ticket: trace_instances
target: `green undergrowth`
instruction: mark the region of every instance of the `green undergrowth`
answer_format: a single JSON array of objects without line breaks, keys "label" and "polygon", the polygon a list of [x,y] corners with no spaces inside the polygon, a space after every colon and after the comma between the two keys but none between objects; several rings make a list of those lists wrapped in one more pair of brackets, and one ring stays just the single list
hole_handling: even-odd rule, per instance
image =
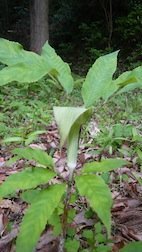
[{"label": "green undergrowth", "polygon": [[[13,83],[7,86],[2,86],[0,93],[0,137],[3,138],[17,136],[23,137],[31,132],[38,130],[46,130],[46,127],[51,123],[53,119],[52,114],[52,107],[60,104],[64,105],[72,106],[81,105],[81,100],[80,93],[81,83],[78,81],[75,86],[73,93],[69,96],[62,91],[57,89],[56,87],[49,83],[47,83],[46,78],[40,81],[31,85],[29,84],[21,84]],[[102,133],[98,135],[103,136],[108,134],[109,129],[114,125],[120,123],[124,125],[129,124],[135,126],[141,130],[142,112],[142,93],[139,89],[138,91],[128,93],[128,94],[121,95],[114,97],[106,104],[101,103],[93,109],[96,111],[97,118],[94,118],[98,123]]]},{"label": "green undergrowth", "polygon": [[81,103],[81,97],[79,96],[80,84],[77,83],[75,89],[72,94],[73,95],[68,96],[63,90],[59,90],[45,79],[43,79],[40,81],[35,83],[29,84],[26,83],[22,84],[13,83],[9,85],[2,87],[0,91],[0,136],[1,138],[9,136],[23,136],[27,134],[36,130],[45,130],[48,125],[52,122],[52,109],[53,105],[57,106],[60,104],[65,105],[69,104],[76,105]]},{"label": "green undergrowth", "polygon": [[[141,123],[142,119],[142,93],[139,89],[138,91],[128,93],[124,95],[124,94],[118,97],[114,97],[103,106],[101,105],[94,109],[94,113],[95,117],[93,119],[92,123],[96,122],[95,123],[97,128],[91,135],[91,142],[90,139],[90,126],[83,132],[82,137],[87,144],[85,145],[88,149],[91,148],[89,151],[90,154],[100,156],[100,160],[103,155],[108,156],[128,158],[131,160],[136,156],[139,149],[141,149],[142,143],[142,127]],[[94,150],[92,149],[97,146]]]},{"label": "green undergrowth", "polygon": [[[0,138],[12,136],[24,136],[29,133],[38,130],[45,130],[47,126],[51,123],[53,119],[52,110],[53,105],[57,106],[60,104],[64,105],[72,104],[73,106],[80,105],[82,101],[80,96],[81,82],[81,77],[76,82],[74,91],[73,91],[72,95],[68,95],[61,90],[57,90],[57,88],[46,80],[45,78],[40,81],[32,84],[21,84],[13,83],[9,85],[2,87],[0,91]],[[94,107],[96,118],[93,119],[100,123],[99,124],[100,129],[104,132],[104,125],[105,127],[105,133],[103,134],[108,134],[108,130],[115,124],[119,123],[126,124],[131,124],[141,129],[142,114],[142,110],[141,106],[142,102],[142,93],[139,89],[138,91],[129,92],[127,95],[123,94],[118,97],[114,97],[103,106]]]}]

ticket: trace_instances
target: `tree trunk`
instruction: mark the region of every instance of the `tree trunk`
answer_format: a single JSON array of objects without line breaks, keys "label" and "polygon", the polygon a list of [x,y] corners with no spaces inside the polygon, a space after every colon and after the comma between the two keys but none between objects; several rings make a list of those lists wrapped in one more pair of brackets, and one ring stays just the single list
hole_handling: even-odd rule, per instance
[{"label": "tree trunk", "polygon": [[1,24],[0,31],[2,35],[2,36],[6,34],[9,26],[9,16],[8,5],[8,1],[6,0],[4,0],[0,2],[0,22]]},{"label": "tree trunk", "polygon": [[30,26],[31,32],[30,49],[35,52],[38,53],[42,52],[41,51],[41,49],[44,44],[49,38],[49,34],[48,19],[48,0],[30,0],[31,5],[30,8],[30,22],[31,28]]}]

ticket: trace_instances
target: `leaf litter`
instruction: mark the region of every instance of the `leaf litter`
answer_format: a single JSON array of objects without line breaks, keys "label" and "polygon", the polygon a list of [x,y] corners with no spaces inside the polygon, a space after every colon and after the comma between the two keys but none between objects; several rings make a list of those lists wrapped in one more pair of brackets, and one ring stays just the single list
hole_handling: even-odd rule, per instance
[{"label": "leaf litter", "polygon": [[[129,165],[114,172],[111,172],[109,184],[111,185],[112,196],[114,202],[112,210],[112,252],[116,252],[125,245],[125,243],[132,241],[142,241],[142,182],[141,184],[142,174],[139,169],[139,164],[137,164],[137,158],[135,155],[132,160],[125,153],[125,158],[130,161]],[[5,199],[0,202],[0,233],[1,237],[0,242],[0,251],[15,252],[15,247],[13,241],[16,237],[19,229],[19,224],[27,206],[28,205],[19,198],[19,192],[10,199]],[[64,147],[61,151],[59,145],[59,138],[58,131],[55,124],[53,123],[47,127],[47,133],[42,134],[37,141],[30,145],[31,148],[38,148],[48,152],[53,157],[57,172],[60,176],[56,179],[55,183],[62,178],[67,179],[69,174],[66,168],[66,151]],[[90,161],[99,160],[100,158],[100,153],[96,151],[100,149],[99,145],[94,147],[92,139],[94,135],[96,136],[100,131],[96,123],[92,121],[88,130],[87,142],[89,143],[87,147],[85,143],[81,138],[78,156],[78,164],[77,169],[80,170],[83,164]],[[92,227],[97,220],[97,216],[94,215],[88,218],[85,217],[84,205],[87,209],[87,203],[83,198],[79,198],[78,202],[71,203],[70,207],[74,209],[76,213],[70,224],[76,231],[81,240],[81,230]],[[24,159],[16,161],[14,164],[8,166],[7,161],[11,156],[9,147],[1,148],[0,157],[0,184],[10,175],[17,172],[22,169],[26,161]],[[54,252],[58,251],[59,237],[54,235],[50,226],[47,226],[40,239],[37,245],[36,251],[40,252],[49,251],[47,252],[53,251]],[[109,156],[108,152],[103,151],[101,158],[106,158]],[[119,154],[115,153],[110,156],[114,156]]]}]

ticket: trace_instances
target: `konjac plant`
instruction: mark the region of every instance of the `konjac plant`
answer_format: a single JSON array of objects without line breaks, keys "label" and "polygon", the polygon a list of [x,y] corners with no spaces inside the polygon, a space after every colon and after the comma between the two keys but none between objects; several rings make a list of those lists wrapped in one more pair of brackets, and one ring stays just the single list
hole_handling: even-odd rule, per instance
[{"label": "konjac plant", "polygon": [[[55,166],[53,158],[47,153],[41,150],[28,147],[14,149],[12,152],[17,159],[35,160],[34,164],[26,167],[21,171],[9,176],[0,186],[0,199],[8,197],[20,191],[21,198],[28,203],[28,207],[24,215],[16,242],[16,252],[30,252],[35,251],[37,243],[47,224],[53,225],[58,231],[59,241],[59,251],[73,251],[77,251],[80,247],[79,241],[67,237],[69,227],[68,220],[71,198],[74,193],[77,193],[78,197],[85,197],[87,204],[96,214],[105,227],[109,239],[111,234],[111,214],[112,200],[110,188],[105,182],[102,176],[103,172],[108,172],[128,164],[125,160],[117,158],[115,159],[105,159],[99,162],[95,161],[87,163],[80,170],[76,170],[77,164],[77,156],[79,144],[80,132],[83,124],[89,121],[93,113],[93,106],[97,106],[98,102],[102,101],[102,106],[108,99],[112,97],[136,88],[142,88],[142,65],[130,71],[125,72],[115,79],[113,78],[117,65],[117,59],[118,51],[99,57],[89,70],[82,85],[81,94],[83,101],[82,106],[78,107],[53,107],[53,112],[60,134],[60,148],[66,145],[67,153],[67,158],[66,165],[69,172],[68,179],[64,179]],[[52,83],[63,88],[69,94],[73,91],[74,82],[69,65],[62,60],[56,53],[54,49],[47,43],[43,47],[40,55],[24,50],[22,46],[18,43],[9,41],[4,39],[0,39],[0,62],[4,64],[3,68],[0,72],[0,86],[16,81],[22,83],[32,83],[37,81],[44,76],[48,76]],[[94,243],[92,251],[99,251]],[[53,179],[59,176],[60,180]],[[73,250],[69,249],[73,246]]]}]

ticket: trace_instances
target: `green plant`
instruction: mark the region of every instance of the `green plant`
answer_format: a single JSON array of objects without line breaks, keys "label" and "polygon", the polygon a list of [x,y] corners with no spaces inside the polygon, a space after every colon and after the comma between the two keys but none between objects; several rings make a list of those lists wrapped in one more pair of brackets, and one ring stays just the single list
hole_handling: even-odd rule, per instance
[{"label": "green plant", "polygon": [[[111,208],[112,204],[111,191],[101,175],[104,172],[109,172],[128,163],[121,159],[107,159],[100,162],[91,162],[84,165],[80,172],[76,171],[77,161],[77,155],[81,126],[89,120],[93,112],[93,105],[97,106],[101,99],[105,103],[112,95],[116,95],[142,86],[142,66],[124,73],[114,80],[113,75],[116,69],[118,51],[98,58],[90,69],[83,83],[81,92],[84,105],[80,107],[53,107],[55,119],[57,123],[61,139],[60,144],[61,149],[65,144],[67,148],[67,167],[69,171],[69,177],[67,181],[56,170],[52,157],[40,150],[29,148],[15,149],[13,153],[17,159],[35,160],[34,165],[29,167],[29,163],[26,163],[27,167],[22,171],[8,177],[6,181],[0,186],[0,197],[2,198],[17,192],[17,190],[24,191],[20,197],[30,205],[23,218],[16,244],[16,252],[29,252],[33,251],[39,238],[47,223],[52,224],[60,236],[59,252],[63,251],[65,243],[66,251],[72,251],[68,248],[74,247],[74,252],[79,250],[79,240],[75,242],[67,237],[69,228],[68,221],[70,202],[72,194],[72,187],[76,192],[76,194],[86,198],[88,203],[98,216],[106,228],[108,237],[110,237],[111,229]],[[0,62],[9,65],[0,71],[0,85],[5,85],[13,80],[21,82],[34,82],[47,73],[59,86],[59,82],[67,92],[71,92],[73,85],[73,79],[71,75],[69,66],[60,59],[52,48],[46,43],[40,56],[23,50],[19,44],[10,42],[2,39],[0,42]],[[54,177],[61,177],[59,183],[54,183]]]},{"label": "green plant", "polygon": [[3,140],[2,142],[8,144],[14,142],[22,142],[23,144],[23,145],[27,146],[35,140],[36,140],[39,135],[45,133],[45,131],[36,131],[26,134],[24,134],[21,136],[8,137]]},{"label": "green plant", "polygon": [[[83,230],[82,234],[82,238],[87,241],[88,245],[89,245],[90,251],[103,252],[107,252],[111,251],[111,250],[110,246],[107,245],[108,241],[107,236],[106,238],[106,234],[103,233],[103,225],[99,222],[98,222],[94,225],[93,229],[87,229]],[[84,249],[83,251],[85,251]]]},{"label": "green plant", "polygon": [[53,84],[59,87],[58,80],[60,83],[69,94],[73,88],[73,79],[68,64],[64,63],[61,58],[57,56],[53,48],[46,43],[43,48],[40,56],[32,52],[25,51],[21,45],[15,42],[11,42],[4,39],[0,39],[0,46],[1,50],[0,53],[1,57],[0,58],[0,62],[8,66],[3,68],[0,72],[0,86],[2,86],[13,81],[16,81],[20,83],[32,83],[37,81],[46,75],[48,75],[51,79]]},{"label": "green plant", "polygon": [[134,251],[141,252],[142,248],[142,242],[140,241],[136,241],[138,242],[132,242],[128,244],[123,248],[119,251],[121,252],[133,252]]},{"label": "green plant", "polygon": [[[141,145],[142,139],[142,138],[139,131],[133,125],[129,124],[124,125],[122,124],[115,124],[113,125],[109,125],[111,126],[107,128],[105,127],[101,128],[101,132],[95,137],[92,143],[93,144],[98,144],[100,148],[100,153],[104,151],[108,150],[110,155],[112,155],[112,153],[117,151],[117,150],[123,153],[123,150],[119,147],[121,147],[123,143],[127,143],[128,148],[129,150],[129,145],[131,145],[131,153],[134,148],[135,150],[137,145],[137,148],[140,143]],[[130,149],[129,152],[128,157],[130,153]]]},{"label": "green plant", "polygon": [[[54,184],[54,177],[58,175],[54,172],[54,164],[52,158],[46,153],[38,149],[24,148],[11,151],[15,156],[15,160],[23,158],[27,160],[35,160],[35,166],[26,168],[22,171],[10,176],[0,187],[0,198],[5,197],[16,192],[19,189],[24,191],[21,195],[22,199],[30,205],[23,219],[16,245],[16,251],[33,251],[41,233],[44,229],[47,223],[54,225],[55,230],[63,231],[63,235],[62,239],[66,238],[68,227],[67,221],[69,209],[69,203],[71,195],[71,189],[73,181],[65,182],[58,184]],[[111,221],[110,211],[112,203],[110,190],[101,177],[97,175],[97,172],[109,171],[115,168],[115,169],[127,163],[120,159],[117,160],[111,159],[109,160],[105,160],[100,163],[96,162],[86,164],[79,175],[75,174],[75,189],[79,192],[81,196],[85,196],[92,207],[98,215],[106,227],[107,229],[108,235],[110,235]],[[54,222],[50,219],[56,218]],[[62,228],[58,228],[60,223]],[[31,239],[31,232],[33,234]],[[24,165],[28,166],[30,165],[26,164]],[[48,183],[50,180],[50,186]],[[34,234],[33,232],[34,227]]]}]

